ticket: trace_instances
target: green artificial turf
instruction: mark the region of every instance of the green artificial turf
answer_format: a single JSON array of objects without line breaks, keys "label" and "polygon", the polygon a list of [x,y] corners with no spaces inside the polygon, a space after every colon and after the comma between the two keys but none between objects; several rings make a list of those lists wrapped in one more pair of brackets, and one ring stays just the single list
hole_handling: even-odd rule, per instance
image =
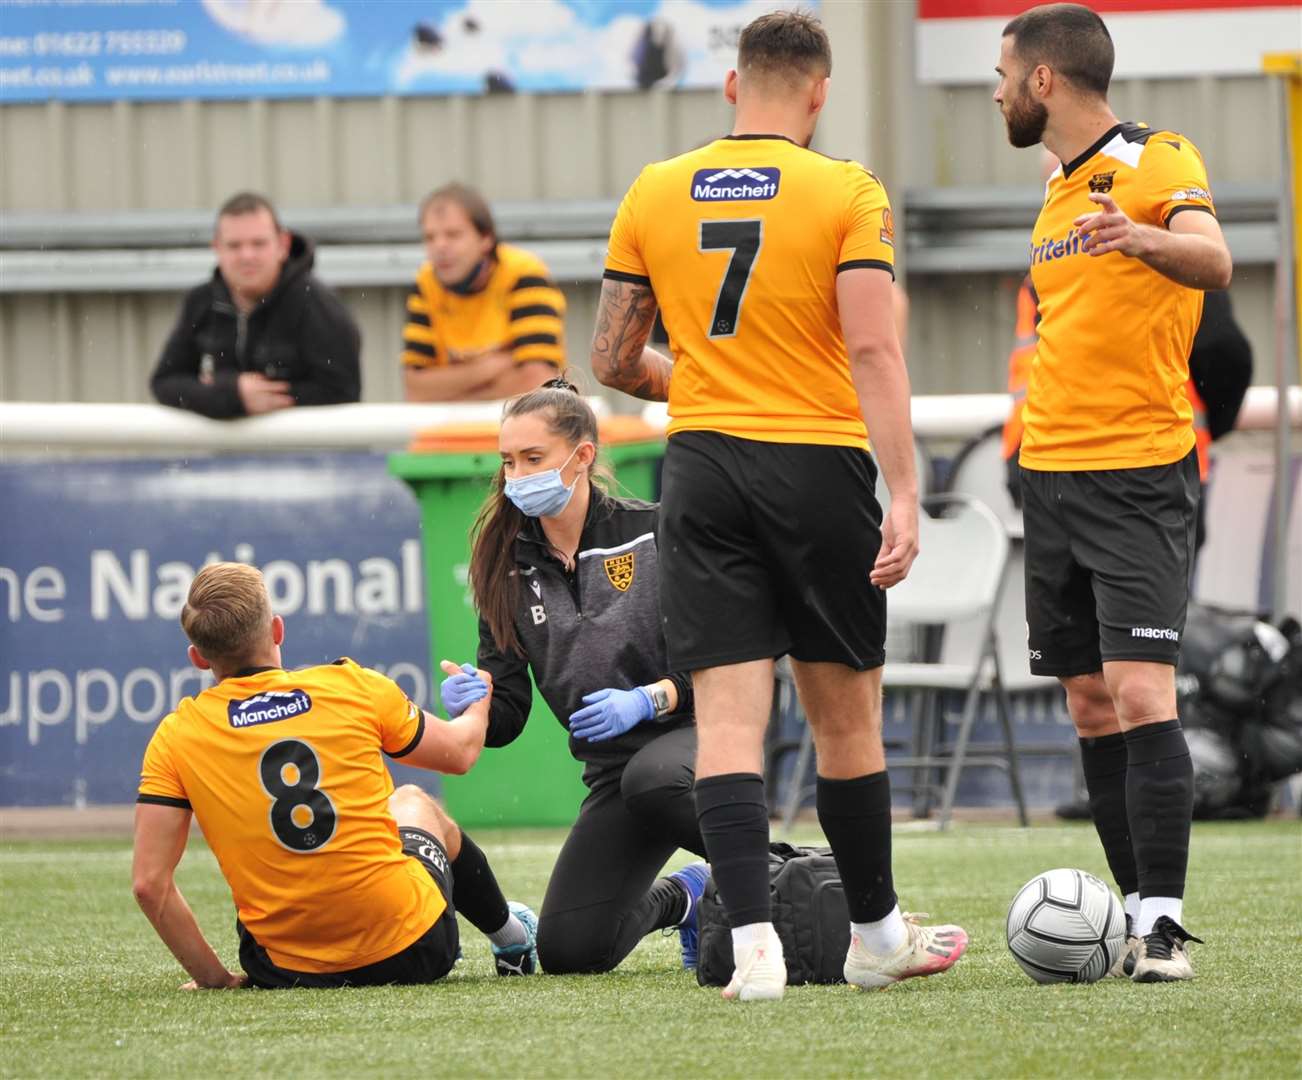
[{"label": "green artificial turf", "polygon": [[[1088,825],[1025,829],[958,825],[946,835],[898,829],[895,835],[895,875],[902,906],[965,925],[973,940],[968,954],[951,973],[868,994],[842,986],[791,988],[782,1003],[728,1004],[679,969],[677,937],[650,936],[616,972],[605,976],[496,979],[486,943],[463,922],[466,956],[446,982],[428,987],[329,991],[181,993],[183,975],[137,910],[129,892],[130,853],[126,842],[6,842],[0,849],[0,1074],[7,1076],[383,1076],[440,1080],[459,1076],[734,1077],[875,1075],[897,1077],[1281,1077],[1302,1075],[1302,831],[1296,821],[1196,826],[1185,924],[1208,943],[1192,952],[1198,979],[1188,984],[1138,985],[1110,979],[1091,986],[1035,986],[1018,969],[1003,944],[1003,921],[1009,899],[1026,879],[1053,866],[1077,866],[1107,877],[1097,840]],[[510,897],[538,905],[562,833],[485,831],[477,835]],[[196,840],[177,877],[217,950],[234,967],[233,909],[214,860]]]}]

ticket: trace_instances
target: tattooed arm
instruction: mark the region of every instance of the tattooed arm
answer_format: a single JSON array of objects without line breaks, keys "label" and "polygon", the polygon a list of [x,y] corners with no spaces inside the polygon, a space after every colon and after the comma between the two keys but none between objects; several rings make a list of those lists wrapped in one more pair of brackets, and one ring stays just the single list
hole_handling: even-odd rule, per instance
[{"label": "tattooed arm", "polygon": [[655,317],[657,305],[651,286],[632,282],[607,279],[603,281],[595,332],[591,349],[591,367],[599,382],[644,400],[667,401],[673,361],[646,345]]}]

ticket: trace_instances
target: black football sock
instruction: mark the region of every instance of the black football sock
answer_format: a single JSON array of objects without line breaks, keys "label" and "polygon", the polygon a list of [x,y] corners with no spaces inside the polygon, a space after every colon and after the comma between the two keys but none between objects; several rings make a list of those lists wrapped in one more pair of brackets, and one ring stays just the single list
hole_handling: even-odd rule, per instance
[{"label": "black football sock", "polygon": [[485,935],[490,935],[502,929],[509,919],[508,904],[484,853],[463,830],[461,834],[461,846],[458,858],[450,863],[453,880],[453,906],[458,913],[465,916],[469,922]]},{"label": "black football sock", "polygon": [[695,781],[695,797],[698,819],[713,877],[733,928],[751,924],[771,922],[768,813],[762,778],[758,774],[736,773],[715,776]]},{"label": "black football sock", "polygon": [[891,799],[888,773],[883,771],[850,779],[829,779],[818,775],[816,783],[816,806],[819,823],[831,847],[843,885],[851,923],[875,923],[887,917],[896,906],[891,863]]},{"label": "black football sock", "polygon": [[690,898],[684,886],[677,881],[667,877],[660,877],[655,880],[648,891],[646,899],[650,907],[651,920],[648,932],[655,930],[676,927],[680,925],[688,913],[690,906]]},{"label": "black football sock", "polygon": [[1091,814],[1109,866],[1115,881],[1123,896],[1138,891],[1138,877],[1127,808],[1127,788],[1128,754],[1126,737],[1119,732],[1111,735],[1079,738],[1082,766]]},{"label": "black football sock", "polygon": [[1193,802],[1193,767],[1179,719],[1141,726],[1125,733],[1128,762],[1126,781],[1126,800],[1138,877],[1138,888],[1141,898],[1154,896],[1182,898],[1185,885]]}]

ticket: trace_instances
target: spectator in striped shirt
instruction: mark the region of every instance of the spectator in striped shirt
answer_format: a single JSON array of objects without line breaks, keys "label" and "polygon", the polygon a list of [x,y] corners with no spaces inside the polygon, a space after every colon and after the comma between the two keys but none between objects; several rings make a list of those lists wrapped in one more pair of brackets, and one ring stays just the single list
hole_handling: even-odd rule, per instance
[{"label": "spectator in striped shirt", "polygon": [[462,184],[450,184],[431,193],[421,204],[419,218],[428,259],[421,267],[407,297],[402,356],[406,398],[410,401],[459,401],[500,399],[528,392],[556,375],[565,362],[563,320],[565,301],[542,260],[530,253],[499,241],[490,207],[480,193]]}]

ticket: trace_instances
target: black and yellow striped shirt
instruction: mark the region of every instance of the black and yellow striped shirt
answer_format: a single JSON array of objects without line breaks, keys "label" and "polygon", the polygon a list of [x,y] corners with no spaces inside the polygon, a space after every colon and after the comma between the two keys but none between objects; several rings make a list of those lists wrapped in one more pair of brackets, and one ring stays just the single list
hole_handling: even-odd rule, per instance
[{"label": "black and yellow striped shirt", "polygon": [[506,244],[497,245],[497,262],[484,289],[468,296],[449,291],[440,284],[429,262],[422,265],[406,300],[407,312],[403,333],[403,365],[417,368],[455,364],[490,351],[510,351],[516,363],[545,362],[560,368],[565,364],[563,317],[565,309],[564,296],[551,279],[546,265],[535,255]]}]

